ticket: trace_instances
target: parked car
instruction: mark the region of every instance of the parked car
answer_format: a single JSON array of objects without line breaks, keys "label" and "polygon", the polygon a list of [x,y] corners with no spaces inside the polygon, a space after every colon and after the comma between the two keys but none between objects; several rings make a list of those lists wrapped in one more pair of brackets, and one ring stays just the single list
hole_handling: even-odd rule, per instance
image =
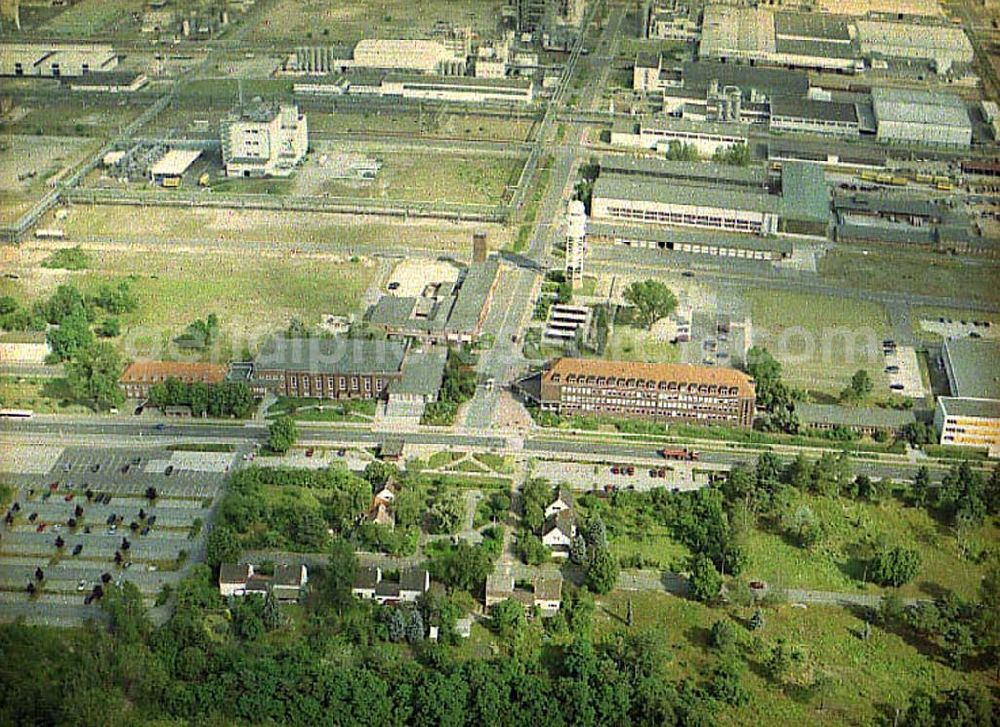
[{"label": "parked car", "polygon": [[763,590],[767,587],[765,582],[757,580],[750,582],[749,587],[753,590]]},{"label": "parked car", "polygon": [[174,469],[173,465],[169,465],[164,469],[164,474],[165,476],[169,476],[173,473]]},{"label": "parked car", "polygon": [[95,463],[91,466],[90,470],[92,473],[96,473],[100,471],[101,467],[101,463]]},{"label": "parked car", "polygon": [[305,456],[309,458],[313,457],[315,453],[315,449],[311,447],[305,450]]},{"label": "parked car", "polygon": [[130,469],[130,464],[127,463],[122,466],[120,470],[122,475],[128,474],[128,473]]}]

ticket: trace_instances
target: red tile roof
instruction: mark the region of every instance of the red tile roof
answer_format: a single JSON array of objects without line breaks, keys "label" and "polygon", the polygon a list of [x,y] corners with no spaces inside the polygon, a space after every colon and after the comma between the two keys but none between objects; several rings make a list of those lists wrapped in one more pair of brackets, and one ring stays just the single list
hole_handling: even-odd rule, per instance
[{"label": "red tile roof", "polygon": [[223,381],[227,372],[227,366],[218,364],[156,361],[138,361],[130,364],[124,371],[119,382],[124,384],[137,383],[157,383],[165,381],[169,378],[174,378],[186,383],[202,382],[208,384],[216,384]]},{"label": "red tile roof", "polygon": [[732,368],[702,366],[690,364],[649,363],[572,358],[559,358],[543,376],[543,381],[552,381],[554,376],[558,375],[560,383],[566,383],[566,377],[570,375],[581,376],[591,376],[609,379],[633,379],[639,381],[669,382],[736,387],[740,396],[753,396],[755,392],[752,380],[747,374]]}]

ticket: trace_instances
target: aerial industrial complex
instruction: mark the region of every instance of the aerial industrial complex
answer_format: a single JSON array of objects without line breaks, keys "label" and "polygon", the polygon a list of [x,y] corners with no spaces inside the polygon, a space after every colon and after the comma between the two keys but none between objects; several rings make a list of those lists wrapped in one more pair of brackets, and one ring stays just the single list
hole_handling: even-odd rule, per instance
[{"label": "aerial industrial complex", "polygon": [[0,686],[0,724],[517,724],[996,725],[996,596],[1000,588],[1000,11],[997,0],[422,0],[0,0]]}]

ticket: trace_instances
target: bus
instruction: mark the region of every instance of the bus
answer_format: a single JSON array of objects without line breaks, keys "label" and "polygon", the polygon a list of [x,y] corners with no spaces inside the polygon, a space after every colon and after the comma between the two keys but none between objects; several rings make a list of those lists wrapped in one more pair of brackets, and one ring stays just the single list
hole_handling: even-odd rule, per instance
[{"label": "bus", "polygon": [[15,419],[30,419],[33,415],[33,411],[29,409],[11,409],[0,409],[0,418]]},{"label": "bus", "polygon": [[34,234],[37,239],[65,239],[65,234],[63,230],[51,228],[45,229],[36,229]]}]

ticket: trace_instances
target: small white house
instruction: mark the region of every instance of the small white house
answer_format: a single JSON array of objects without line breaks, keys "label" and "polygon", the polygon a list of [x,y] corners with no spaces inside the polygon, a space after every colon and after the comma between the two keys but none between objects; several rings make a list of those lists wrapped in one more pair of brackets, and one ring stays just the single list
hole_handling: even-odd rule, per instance
[{"label": "small white house", "polygon": [[570,510],[573,508],[573,497],[569,488],[564,485],[560,485],[557,489],[555,498],[547,507],[544,514],[546,518],[552,517],[563,511]]},{"label": "small white house", "polygon": [[571,543],[577,531],[574,511],[570,509],[561,511],[546,520],[542,533],[542,543],[552,550],[553,557],[561,558],[568,557]]}]

